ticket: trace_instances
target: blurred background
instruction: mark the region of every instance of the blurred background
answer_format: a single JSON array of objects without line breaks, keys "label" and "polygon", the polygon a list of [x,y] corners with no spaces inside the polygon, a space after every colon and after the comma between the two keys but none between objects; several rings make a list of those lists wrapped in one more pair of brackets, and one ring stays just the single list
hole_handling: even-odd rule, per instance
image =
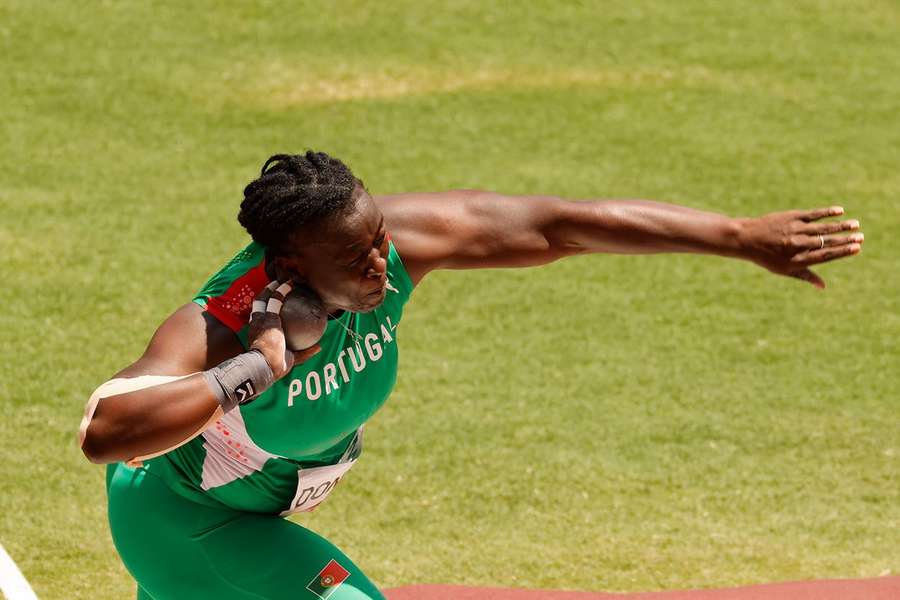
[{"label": "blurred background", "polygon": [[103,468],[88,462],[77,447],[77,428],[90,391],[140,354],[157,326],[248,240],[235,219],[243,190],[270,154],[318,149],[343,159],[375,194],[463,187],[574,198],[647,198],[739,216],[840,203],[868,237],[861,256],[819,267],[827,291],[771,274],[747,262],[688,255],[574,257],[536,269],[432,273],[413,294],[400,329],[401,369],[394,395],[369,425],[361,464],[323,508],[298,520],[343,548],[380,586],[430,582],[616,591],[722,586],[791,579],[875,576],[900,570],[900,422],[898,232],[900,224],[900,5],[892,0],[520,2],[44,2],[0,0],[0,325],[0,540],[43,599],[126,598],[135,591],[108,535]]}]

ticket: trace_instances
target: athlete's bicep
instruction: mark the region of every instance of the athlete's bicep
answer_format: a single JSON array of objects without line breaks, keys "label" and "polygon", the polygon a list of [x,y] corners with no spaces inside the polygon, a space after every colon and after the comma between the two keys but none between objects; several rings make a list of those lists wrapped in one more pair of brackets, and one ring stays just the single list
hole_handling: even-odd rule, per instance
[{"label": "athlete's bicep", "polygon": [[185,375],[205,370],[243,352],[242,346],[234,333],[226,326],[210,315],[200,306],[195,303],[188,303],[179,308],[163,322],[153,335],[143,355],[136,361],[116,374],[115,377],[132,377],[142,375]]},{"label": "athlete's bicep", "polygon": [[[95,390],[88,400],[79,430],[80,447],[93,462],[109,462],[127,459],[136,464],[174,449],[190,440],[221,416],[222,411],[204,379],[189,376],[205,370],[241,352],[242,348],[234,333],[226,326],[207,314],[199,305],[192,303],[181,307],[160,325],[142,356]],[[169,403],[167,411],[158,410],[173,393],[182,399],[177,407]]]},{"label": "athlete's bicep", "polygon": [[537,196],[510,196],[474,190],[459,190],[446,192],[403,194],[375,198],[384,215],[393,241],[408,270],[417,272],[420,277],[433,269],[463,269],[534,266],[549,263],[565,255],[553,239],[554,224],[565,214],[566,201],[555,197]]}]

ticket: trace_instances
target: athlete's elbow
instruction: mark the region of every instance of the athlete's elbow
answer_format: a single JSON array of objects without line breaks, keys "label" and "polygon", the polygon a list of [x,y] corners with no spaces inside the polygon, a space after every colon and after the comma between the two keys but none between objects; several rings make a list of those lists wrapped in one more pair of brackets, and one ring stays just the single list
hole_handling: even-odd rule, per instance
[{"label": "athlete's elbow", "polygon": [[99,424],[95,421],[86,428],[82,428],[79,432],[79,439],[82,452],[89,461],[95,464],[107,464],[115,462],[121,459],[117,457],[110,444],[97,430]]},{"label": "athlete's elbow", "polygon": [[123,431],[123,427],[117,423],[114,417],[117,413],[109,410],[108,402],[103,402],[101,407],[101,400],[105,400],[104,390],[108,389],[110,382],[106,382],[97,388],[90,397],[85,408],[84,415],[79,427],[79,445],[86,458],[94,464],[108,464],[122,460],[121,453],[116,451],[121,444]]},{"label": "athlete's elbow", "polygon": [[97,410],[99,401],[92,398],[79,428],[79,442],[81,450],[87,459],[95,464],[107,464],[124,460],[123,446],[127,444],[127,432],[129,428],[123,423],[118,422],[109,411]]},{"label": "athlete's elbow", "polygon": [[91,445],[86,443],[81,446],[83,454],[91,463],[100,465],[112,463],[117,461],[108,459],[100,452]]}]

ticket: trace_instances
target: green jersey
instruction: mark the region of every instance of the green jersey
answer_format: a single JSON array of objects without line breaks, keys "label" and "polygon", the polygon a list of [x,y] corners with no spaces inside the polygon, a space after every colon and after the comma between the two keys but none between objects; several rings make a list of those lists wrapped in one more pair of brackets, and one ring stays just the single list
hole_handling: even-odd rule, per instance
[{"label": "green jersey", "polygon": [[[164,478],[174,490],[200,502],[248,511],[283,514],[315,508],[350,467],[361,451],[362,426],[387,399],[395,383],[398,363],[397,328],[413,285],[393,244],[389,243],[387,292],[384,302],[370,313],[348,312],[329,320],[318,354],[298,366],[251,402],[230,411],[188,443],[161,456],[144,462],[148,470]],[[269,281],[265,271],[265,251],[261,245],[252,242],[209,280],[193,300],[235,332],[245,347],[252,300]]]}]

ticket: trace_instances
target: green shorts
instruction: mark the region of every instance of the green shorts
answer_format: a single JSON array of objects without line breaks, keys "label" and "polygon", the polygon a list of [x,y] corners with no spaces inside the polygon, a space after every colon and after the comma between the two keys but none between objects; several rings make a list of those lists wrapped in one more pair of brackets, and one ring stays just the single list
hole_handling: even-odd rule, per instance
[{"label": "green shorts", "polygon": [[199,504],[173,492],[163,480],[142,468],[130,468],[120,462],[107,466],[108,517],[113,541],[126,567],[138,583],[137,600],[252,600],[386,600],[373,583],[336,547],[316,533],[281,517],[238,511]]}]

